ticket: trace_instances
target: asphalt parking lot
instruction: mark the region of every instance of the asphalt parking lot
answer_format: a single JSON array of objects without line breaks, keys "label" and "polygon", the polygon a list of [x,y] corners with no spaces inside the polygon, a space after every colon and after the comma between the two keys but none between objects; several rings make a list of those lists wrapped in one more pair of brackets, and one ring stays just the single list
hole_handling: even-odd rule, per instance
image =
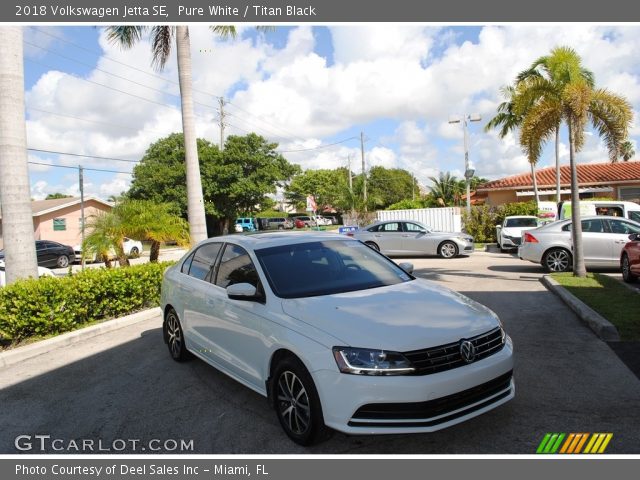
[{"label": "asphalt parking lot", "polygon": [[19,364],[0,369],[0,453],[17,453],[14,442],[18,435],[46,434],[60,439],[100,439],[109,444],[115,439],[193,439],[194,453],[223,454],[241,453],[248,454],[328,453],[335,454],[532,454],[546,432],[613,432],[613,438],[606,453],[640,454],[640,382],[605,343],[601,341],[558,299],[540,284],[541,268],[506,254],[484,252],[456,259],[412,258],[416,274],[461,292],[490,307],[500,316],[516,347],[516,398],[507,404],[463,424],[431,434],[380,436],[349,436],[336,432],[328,441],[310,448],[299,447],[286,438],[266,400],[200,361],[178,364],[171,360],[162,341],[159,317],[62,348]]}]

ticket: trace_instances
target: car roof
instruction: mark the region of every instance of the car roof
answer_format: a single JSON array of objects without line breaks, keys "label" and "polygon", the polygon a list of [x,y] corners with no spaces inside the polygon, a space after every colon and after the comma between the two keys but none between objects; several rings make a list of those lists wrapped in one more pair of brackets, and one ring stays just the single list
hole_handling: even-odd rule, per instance
[{"label": "car roof", "polygon": [[349,237],[337,233],[321,232],[282,232],[278,231],[273,233],[261,233],[249,235],[227,235],[216,237],[212,237],[200,243],[199,245],[211,242],[231,242],[250,249],[256,250],[284,245],[298,244],[330,240],[349,241],[358,241]]}]

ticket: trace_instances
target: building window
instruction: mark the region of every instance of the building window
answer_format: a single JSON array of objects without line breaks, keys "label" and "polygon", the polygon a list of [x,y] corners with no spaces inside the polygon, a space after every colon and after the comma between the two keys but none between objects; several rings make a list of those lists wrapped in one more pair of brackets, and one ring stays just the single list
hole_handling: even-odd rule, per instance
[{"label": "building window", "polygon": [[66,219],[64,218],[54,218],[53,221],[53,230],[56,231],[66,231]]},{"label": "building window", "polygon": [[631,201],[635,202],[640,203],[640,187],[620,187],[619,192],[620,200],[625,201]]}]

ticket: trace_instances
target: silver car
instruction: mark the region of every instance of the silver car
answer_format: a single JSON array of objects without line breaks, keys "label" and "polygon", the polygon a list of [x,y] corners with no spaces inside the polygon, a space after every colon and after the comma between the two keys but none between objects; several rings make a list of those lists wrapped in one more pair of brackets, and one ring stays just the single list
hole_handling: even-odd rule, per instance
[{"label": "silver car", "polygon": [[393,220],[391,221],[379,221],[354,232],[352,236],[374,249],[386,255],[438,255],[444,258],[452,258],[462,254],[471,254],[474,250],[473,237],[463,233],[438,232],[420,222],[409,220]]},{"label": "silver car", "polygon": [[[621,251],[624,246],[628,241],[630,233],[640,233],[640,223],[620,217],[604,216],[588,216],[581,219],[584,259],[587,267],[604,267],[619,268]],[[523,233],[522,243],[518,251],[518,255],[521,259],[541,264],[547,272],[559,272],[570,271],[573,267],[571,225],[571,219],[551,223],[537,229],[527,231]]]}]

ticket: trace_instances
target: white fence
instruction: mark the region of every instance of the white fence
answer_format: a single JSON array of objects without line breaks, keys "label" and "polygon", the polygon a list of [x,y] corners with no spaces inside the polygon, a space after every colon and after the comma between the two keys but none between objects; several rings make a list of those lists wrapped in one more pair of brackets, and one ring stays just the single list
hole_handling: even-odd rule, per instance
[{"label": "white fence", "polygon": [[462,228],[462,222],[461,209],[458,207],[448,207],[444,208],[433,208],[377,211],[376,216],[378,220],[411,220],[418,221],[432,228],[437,231],[460,232]]}]

